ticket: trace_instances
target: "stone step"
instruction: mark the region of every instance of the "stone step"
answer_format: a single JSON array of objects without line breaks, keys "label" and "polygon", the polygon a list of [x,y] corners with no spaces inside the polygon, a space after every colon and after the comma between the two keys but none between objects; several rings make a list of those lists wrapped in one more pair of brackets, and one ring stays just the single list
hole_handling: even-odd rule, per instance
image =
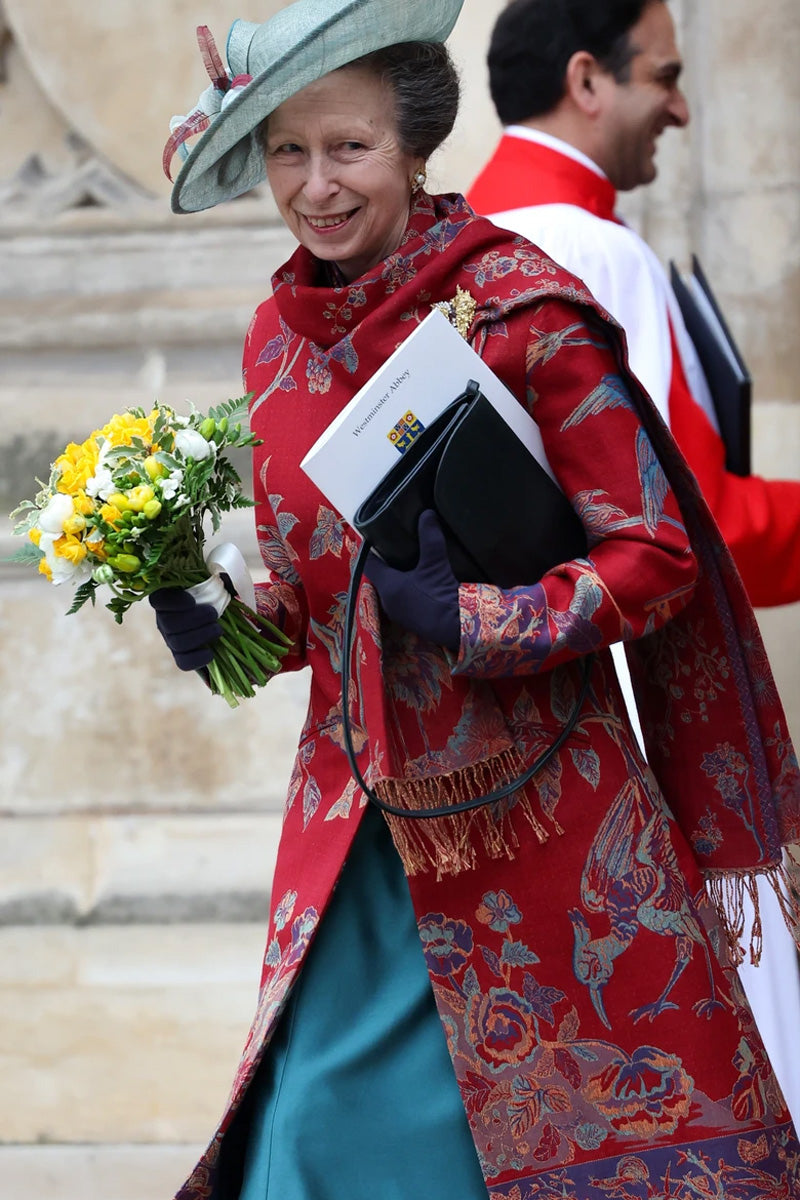
[{"label": "stone step", "polygon": [[0,743],[0,815],[119,814],[237,812],[281,812],[307,704],[309,672],[276,677],[254,697],[232,711],[220,697],[211,695],[195,674],[178,671],[157,630],[149,604],[134,605],[120,627],[101,605],[66,616],[71,593],[47,583],[32,570],[6,567],[11,577],[0,593],[0,687],[3,733]]},{"label": "stone step", "polygon": [[[221,1113],[254,1011],[266,935],[264,922],[240,925],[138,926],[71,929],[64,927],[7,928],[0,931],[0,1104],[3,1142],[48,1145],[64,1143],[206,1143]],[[0,1195],[20,1200],[8,1190],[0,1167]],[[51,1196],[44,1190],[36,1200]]]},{"label": "stone step", "polygon": [[8,1200],[169,1200],[188,1175],[200,1152],[200,1145],[158,1145],[0,1146],[0,1176],[3,1196]]},{"label": "stone step", "polygon": [[0,926],[54,924],[58,925],[265,921],[281,825],[280,815],[156,814],[139,816],[74,815],[45,817],[0,817]]}]

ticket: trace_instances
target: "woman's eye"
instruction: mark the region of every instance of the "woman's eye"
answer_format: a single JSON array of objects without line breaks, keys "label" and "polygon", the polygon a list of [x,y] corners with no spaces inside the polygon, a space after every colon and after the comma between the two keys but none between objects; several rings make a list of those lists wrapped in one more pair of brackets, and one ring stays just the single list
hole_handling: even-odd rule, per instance
[{"label": "woman's eye", "polygon": [[364,144],[358,141],[352,140],[343,143],[343,147],[346,151],[357,152],[365,149]]},{"label": "woman's eye", "polygon": [[294,154],[300,152],[300,147],[294,143],[284,143],[273,148],[270,153],[274,155],[287,154]]}]

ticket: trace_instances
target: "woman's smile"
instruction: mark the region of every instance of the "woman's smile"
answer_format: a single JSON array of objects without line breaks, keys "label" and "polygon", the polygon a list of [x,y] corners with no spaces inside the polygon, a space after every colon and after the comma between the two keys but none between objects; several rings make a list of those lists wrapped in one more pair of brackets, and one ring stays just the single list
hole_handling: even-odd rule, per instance
[{"label": "woman's smile", "polygon": [[358,206],[347,212],[325,216],[315,216],[308,214],[302,214],[303,218],[311,227],[316,232],[336,231],[344,227],[355,215],[359,211]]},{"label": "woman's smile", "polygon": [[312,254],[323,260],[335,263],[346,280],[356,279],[398,249],[408,222],[412,179],[423,163],[418,156],[409,155],[401,148],[392,93],[388,85],[369,71],[358,67],[340,69],[312,84],[284,102],[268,118],[265,140],[267,174],[275,201],[288,228]]}]

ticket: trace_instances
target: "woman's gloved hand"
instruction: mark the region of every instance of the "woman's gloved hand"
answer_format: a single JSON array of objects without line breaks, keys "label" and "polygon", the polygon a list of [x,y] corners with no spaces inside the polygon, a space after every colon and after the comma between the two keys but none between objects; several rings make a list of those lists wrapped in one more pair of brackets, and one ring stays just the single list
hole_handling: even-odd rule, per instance
[{"label": "woman's gloved hand", "polygon": [[391,567],[374,553],[369,554],[364,572],[378,592],[383,609],[391,620],[427,639],[457,652],[460,644],[460,618],[458,598],[459,585],[452,571],[447,553],[445,537],[436,514],[433,510],[425,510],[419,518],[418,530],[420,552],[418,561],[413,569],[404,571]]},{"label": "woman's gloved hand", "polygon": [[213,643],[221,636],[222,632],[216,608],[210,604],[198,604],[189,591],[181,588],[162,588],[150,594],[149,601],[156,613],[156,624],[179,668],[184,671],[198,670],[208,665],[213,659]]}]

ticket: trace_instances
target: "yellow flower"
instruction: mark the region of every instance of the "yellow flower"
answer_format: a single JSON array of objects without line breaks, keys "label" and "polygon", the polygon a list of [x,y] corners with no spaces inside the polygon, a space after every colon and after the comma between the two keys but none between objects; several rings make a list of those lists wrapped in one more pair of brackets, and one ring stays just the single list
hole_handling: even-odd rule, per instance
[{"label": "yellow flower", "polygon": [[91,497],[88,496],[85,491],[79,490],[73,497],[74,506],[76,513],[86,516],[90,515],[94,509],[94,503]]},{"label": "yellow flower", "polygon": [[38,547],[40,543],[42,535],[42,531],[38,527],[34,527],[29,530],[28,536],[31,542]]},{"label": "yellow flower", "polygon": [[141,512],[145,505],[155,498],[155,493],[152,487],[148,485],[140,485],[132,488],[126,493],[127,502],[131,510],[135,512]]},{"label": "yellow flower", "polygon": [[76,536],[82,533],[86,526],[86,522],[85,517],[81,514],[76,512],[72,517],[67,519],[64,523],[64,532],[68,535],[72,535]]},{"label": "yellow flower", "polygon": [[56,461],[54,465],[59,474],[58,489],[61,493],[74,494],[82,490],[95,473],[99,455],[99,449],[95,440],[91,438],[82,444],[70,443]]},{"label": "yellow flower", "polygon": [[108,497],[108,503],[116,508],[121,513],[129,511],[130,505],[126,494],[117,492]]},{"label": "yellow flower", "polygon": [[154,454],[152,454],[145,459],[143,464],[145,471],[150,479],[154,481],[165,476],[168,472],[166,467],[162,464],[158,462]]},{"label": "yellow flower", "polygon": [[56,540],[53,547],[54,552],[57,556],[65,559],[74,565],[78,564],[86,558],[87,552],[86,548],[83,543],[79,538],[67,535]]},{"label": "yellow flower", "polygon": [[105,502],[100,509],[100,515],[106,522],[116,528],[118,527],[122,519],[122,511],[110,502]]},{"label": "yellow flower", "polygon": [[109,423],[99,432],[105,438],[114,446],[129,446],[134,438],[141,438],[148,446],[152,442],[153,426],[158,410],[154,410],[149,417],[139,418],[128,412],[113,416]]},{"label": "yellow flower", "polygon": [[38,568],[39,572],[43,574],[52,583],[52,571],[45,557],[42,557],[39,561]]}]

